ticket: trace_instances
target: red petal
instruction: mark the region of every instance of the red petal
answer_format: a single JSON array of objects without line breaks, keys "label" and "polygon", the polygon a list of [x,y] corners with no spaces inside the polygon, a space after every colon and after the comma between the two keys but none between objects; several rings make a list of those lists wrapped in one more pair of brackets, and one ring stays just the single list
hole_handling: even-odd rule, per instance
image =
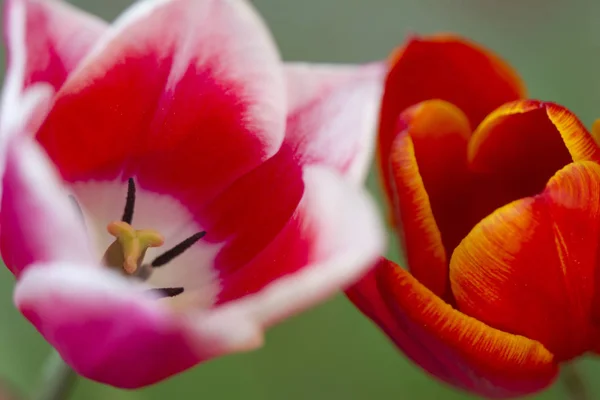
[{"label": "red petal", "polygon": [[395,52],[386,84],[381,113],[379,145],[380,160],[382,164],[383,174],[387,179],[388,173],[385,169],[391,145],[396,133],[395,126],[398,115],[406,108],[423,101],[431,99],[440,99],[452,103],[461,109],[468,117],[472,128],[476,127],[492,110],[504,103],[523,97],[525,93],[524,86],[514,70],[496,55],[480,46],[459,37],[451,35],[439,35],[429,37],[412,39],[406,45]]},{"label": "red petal", "polygon": [[496,209],[517,199],[535,195],[543,190],[548,180],[559,170],[572,161],[583,160],[600,160],[600,150],[592,137],[575,115],[565,108],[555,104],[531,100],[525,100],[505,104],[494,111],[480,125],[473,134],[468,148],[469,167],[473,172],[473,201],[469,218],[473,226]]},{"label": "red petal", "polygon": [[410,358],[431,374],[455,386],[489,398],[505,398],[533,393],[548,386],[556,376],[557,368],[552,355],[538,342],[494,329],[455,310],[422,285],[406,271],[389,261],[385,260],[380,263],[375,274],[370,275],[349,291],[350,297],[360,309],[377,322],[403,352]]},{"label": "red petal", "polygon": [[7,0],[5,4],[5,16],[11,16],[10,8],[14,7],[18,4],[24,6],[26,16],[24,49],[12,47],[16,44],[11,37],[14,33],[9,30],[5,31],[5,41],[8,46],[7,51],[10,65],[17,52],[24,52],[26,59],[26,65],[23,78],[23,82],[25,87],[37,82],[48,82],[56,89],[60,88],[70,72],[76,67],[106,29],[107,24],[99,18],[81,11],[70,5],[61,1],[35,0]]},{"label": "red petal", "polygon": [[465,203],[466,151],[470,132],[468,120],[460,110],[451,104],[440,100],[431,100],[410,108],[400,115],[399,128],[400,133],[393,143],[390,158],[391,186],[394,190],[393,201],[397,214],[398,230],[402,233],[405,252],[411,272],[415,277],[438,296],[447,295],[448,285],[447,260],[453,249],[467,232],[459,228],[463,223],[465,212]]},{"label": "red petal", "polygon": [[469,155],[470,167],[479,172],[510,174],[518,174],[522,177],[524,168],[530,172],[526,175],[537,181],[540,192],[551,175],[572,161],[587,160],[600,161],[600,149],[589,132],[572,112],[560,105],[532,100],[524,100],[505,104],[494,111],[477,127],[469,144]]},{"label": "red petal", "polygon": [[183,0],[179,1],[136,3],[111,29],[111,34],[68,80],[59,93],[54,108],[37,136],[68,181],[137,176],[140,186],[153,191],[170,193],[188,206],[207,202],[238,178],[261,163],[279,148],[284,136],[285,107],[283,74],[275,47],[263,23],[246,2],[213,0],[202,1]]},{"label": "red petal", "polygon": [[285,145],[277,154],[254,170],[238,180],[213,201],[200,213],[203,217],[201,224],[209,233],[203,240],[218,243],[223,242],[227,243],[215,260],[215,266],[222,275],[229,275],[248,264],[260,251],[266,247],[288,222],[298,205],[304,191],[301,166],[294,161],[292,150]]},{"label": "red petal", "polygon": [[[328,169],[317,166],[307,166],[303,171],[304,192],[298,206],[285,226],[270,243],[242,268],[221,274],[222,290],[217,301],[233,308],[242,307],[269,325],[330,296],[355,282],[373,266],[385,247],[384,229],[380,224],[377,208],[365,191]],[[255,227],[258,235],[262,234],[260,225]]]},{"label": "red petal", "polygon": [[592,348],[598,341],[598,330],[591,326],[595,287],[600,219],[600,166],[592,162],[581,162],[568,165],[551,179],[542,195],[517,201],[499,209],[480,223],[456,249],[450,264],[450,278],[458,306],[462,311],[497,328],[540,341],[561,360],[573,358]]}]

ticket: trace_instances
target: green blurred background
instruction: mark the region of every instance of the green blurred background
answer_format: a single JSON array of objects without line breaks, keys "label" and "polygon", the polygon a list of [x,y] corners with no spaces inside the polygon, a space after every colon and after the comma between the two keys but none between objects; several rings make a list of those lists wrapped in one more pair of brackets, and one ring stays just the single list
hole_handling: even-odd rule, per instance
[{"label": "green blurred background", "polygon": [[[526,80],[532,97],[560,102],[575,111],[588,126],[600,113],[600,2],[593,0],[566,1],[549,0],[255,0],[255,4],[271,28],[285,60],[301,60],[327,62],[361,62],[383,58],[409,34],[451,31],[465,35],[490,47],[511,62]],[[271,330],[267,335],[266,347],[252,353],[229,356],[204,364],[165,382],[140,391],[121,391],[83,380],[78,381],[73,398],[78,399],[230,399],[264,400],[401,399],[471,399],[475,397],[451,389],[430,378],[404,358],[370,322],[359,314],[343,296],[339,295],[332,300]],[[12,306],[13,276],[0,268],[0,374],[25,392],[31,392],[37,382],[44,359],[51,349]],[[78,0],[72,2],[110,21],[132,1],[122,0]],[[600,362],[587,359],[577,364],[594,394],[592,398],[600,398]],[[551,389],[531,399],[568,399],[563,383],[560,379]],[[370,186],[377,195],[376,179],[371,176]],[[392,251],[392,257],[398,260],[399,254]]]}]

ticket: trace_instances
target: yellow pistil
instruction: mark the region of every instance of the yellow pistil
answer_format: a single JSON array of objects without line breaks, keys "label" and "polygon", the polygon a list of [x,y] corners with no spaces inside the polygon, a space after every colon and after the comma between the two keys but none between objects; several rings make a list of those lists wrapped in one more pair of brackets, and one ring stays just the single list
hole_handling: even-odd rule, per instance
[{"label": "yellow pistil", "polygon": [[151,247],[161,247],[164,243],[164,239],[162,235],[156,231],[151,229],[136,230],[131,225],[126,222],[120,221],[110,222],[107,228],[108,232],[117,239],[108,247],[103,257],[103,262],[106,266],[122,270],[127,275],[135,275],[142,272],[140,269],[147,249]]}]

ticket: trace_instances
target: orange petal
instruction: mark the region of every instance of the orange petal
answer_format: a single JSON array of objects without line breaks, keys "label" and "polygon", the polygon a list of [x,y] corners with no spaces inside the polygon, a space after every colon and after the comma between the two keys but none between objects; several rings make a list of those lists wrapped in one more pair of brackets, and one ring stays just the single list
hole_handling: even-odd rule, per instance
[{"label": "orange petal", "polygon": [[596,143],[600,143],[600,119],[596,119],[598,120],[595,120],[592,126],[591,132],[592,136],[596,142]]},{"label": "orange petal", "polygon": [[440,99],[453,103],[465,112],[473,128],[481,122],[487,114],[503,103],[524,97],[525,93],[524,85],[514,70],[494,53],[461,37],[450,35],[436,35],[420,38],[413,38],[395,52],[390,61],[391,66],[387,79],[382,104],[379,139],[379,155],[387,190],[390,189],[387,181],[388,173],[386,169],[391,145],[396,133],[395,128],[398,115],[405,109],[420,102],[431,99]]},{"label": "orange petal", "polygon": [[390,158],[390,165],[393,193],[393,202],[399,232],[403,235],[405,252],[411,272],[427,287],[439,296],[444,296],[448,289],[448,255],[468,231],[463,233],[460,238],[455,235],[464,220],[460,216],[464,214],[463,188],[466,175],[466,152],[470,131],[468,121],[463,113],[452,104],[439,100],[431,100],[419,104],[408,109],[400,115],[398,128],[399,134],[393,143]]},{"label": "orange petal", "polygon": [[600,166],[593,162],[571,163],[553,177],[542,194],[516,201],[497,210],[479,223],[456,249],[450,263],[450,278],[453,292],[460,310],[490,325],[508,332],[523,335],[543,343],[560,361],[573,358],[592,348],[599,338],[597,330],[591,323],[595,300],[594,292],[598,246],[598,232],[600,225]]},{"label": "orange petal", "polygon": [[593,138],[577,118],[566,109],[555,104],[531,100],[523,100],[505,104],[494,111],[478,127],[471,138],[468,151],[469,167],[478,181],[475,185],[479,190],[475,192],[475,196],[471,210],[471,219],[475,224],[498,208],[517,199],[535,195],[543,190],[548,180],[559,170],[574,160],[596,159],[600,160],[600,151]]},{"label": "orange petal", "polygon": [[[540,343],[530,339],[497,330],[452,308],[422,285],[406,271],[389,261],[383,260],[367,282],[361,281],[354,290],[353,297],[362,300],[354,303],[376,321],[406,355],[430,373],[448,383],[489,398],[503,398],[533,393],[549,385],[557,374],[557,368],[553,355]],[[378,293],[374,288],[373,278],[377,282]],[[382,310],[385,303],[387,310]]]},{"label": "orange petal", "polygon": [[472,168],[479,171],[497,171],[517,173],[521,174],[526,169],[539,175],[548,175],[542,182],[542,187],[555,172],[572,161],[589,160],[600,161],[600,149],[592,136],[575,115],[565,108],[557,104],[532,100],[522,100],[505,104],[494,111],[475,130],[469,144],[469,160]]},{"label": "orange petal", "polygon": [[[597,347],[600,342],[600,297],[594,292],[600,282],[600,276],[597,272],[600,260],[600,164],[588,161],[581,161],[570,165],[557,173],[548,183],[545,191],[541,196],[546,202],[555,233],[555,242],[563,271],[570,310],[571,322],[574,331],[570,335],[580,335],[586,328],[590,329],[589,341],[591,346]],[[592,326],[588,326],[591,314]]]}]

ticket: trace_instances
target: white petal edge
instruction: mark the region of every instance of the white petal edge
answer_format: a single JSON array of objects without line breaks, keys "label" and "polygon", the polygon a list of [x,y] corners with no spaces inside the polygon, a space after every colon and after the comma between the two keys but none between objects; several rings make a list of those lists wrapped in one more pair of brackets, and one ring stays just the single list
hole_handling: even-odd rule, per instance
[{"label": "white petal edge", "polygon": [[26,34],[26,7],[23,0],[8,0],[4,10],[9,14],[5,16],[7,45],[11,51],[10,61],[7,69],[0,102],[0,148],[3,149],[6,144],[6,140],[11,136],[25,131],[34,132],[38,128],[50,107],[54,91],[49,84],[41,83],[34,85],[25,91],[24,84],[25,71],[27,63]]},{"label": "white petal edge", "polygon": [[383,63],[362,64],[323,63],[299,62],[284,62],[284,68],[286,83],[288,111],[293,112],[310,102],[321,93],[341,85],[351,82],[363,70],[367,67],[371,67],[374,74],[385,74],[385,67]]},{"label": "white petal edge", "polygon": [[[291,63],[285,65],[289,110],[288,115],[296,115],[294,126],[288,127],[286,139],[295,147],[297,143],[301,143],[302,151],[309,161],[313,155],[317,160],[324,158],[327,165],[346,166],[347,158],[352,155],[352,162],[343,173],[356,184],[361,186],[366,180],[371,162],[374,154],[379,115],[386,71],[386,64],[379,62],[360,65],[345,64]],[[303,107],[310,107],[311,103],[319,105],[303,113]],[[315,124],[315,119],[323,120]]]},{"label": "white petal edge", "polygon": [[[84,227],[77,212],[60,180],[54,167],[41,148],[33,139],[16,137],[10,140],[7,145],[7,161],[5,175],[3,179],[3,207],[6,201],[13,205],[13,209],[2,208],[1,212],[8,214],[12,224],[2,227],[2,235],[6,235],[21,242],[25,246],[31,246],[47,259],[65,261],[92,262],[92,256]],[[9,251],[20,251],[14,245]]]},{"label": "white petal edge", "polygon": [[[242,22],[254,29],[259,30],[264,42],[260,45],[266,45],[265,49],[258,49],[257,53],[262,53],[266,50],[273,59],[268,60],[281,66],[269,76],[272,82],[263,82],[264,77],[260,77],[253,82],[255,92],[260,92],[259,88],[270,86],[276,88],[268,102],[261,102],[253,107],[251,115],[263,115],[266,109],[273,111],[271,119],[269,123],[274,126],[273,130],[282,133],[279,141],[273,148],[270,156],[274,154],[281,144],[284,134],[287,105],[285,93],[285,76],[280,54],[277,45],[266,24],[249,0],[219,0],[223,4],[227,3],[231,10],[236,13],[239,26]],[[87,68],[110,44],[129,27],[147,17],[156,10],[178,0],[138,0],[127,9],[113,22],[91,50],[83,59],[70,76],[77,76],[80,70]],[[187,65],[174,65],[167,83],[167,89],[175,84],[181,74],[185,73]],[[207,0],[196,0],[200,3]]]},{"label": "white petal edge", "polygon": [[143,292],[150,287],[142,283],[125,279],[112,271],[92,264],[87,265],[70,263],[41,263],[33,265],[23,273],[16,286],[14,294],[14,301],[17,306],[29,304],[42,304],[56,296],[76,302],[82,308],[89,308],[90,312],[99,313],[110,312],[110,309],[103,310],[103,300],[109,298],[116,303],[135,304],[145,315],[154,315],[156,320],[161,320],[173,327],[181,329],[195,348],[199,358],[206,359],[227,353],[248,351],[261,346],[263,342],[262,331],[258,330],[256,324],[234,310],[224,312],[215,310],[185,313],[175,311],[164,303],[160,303]]}]

